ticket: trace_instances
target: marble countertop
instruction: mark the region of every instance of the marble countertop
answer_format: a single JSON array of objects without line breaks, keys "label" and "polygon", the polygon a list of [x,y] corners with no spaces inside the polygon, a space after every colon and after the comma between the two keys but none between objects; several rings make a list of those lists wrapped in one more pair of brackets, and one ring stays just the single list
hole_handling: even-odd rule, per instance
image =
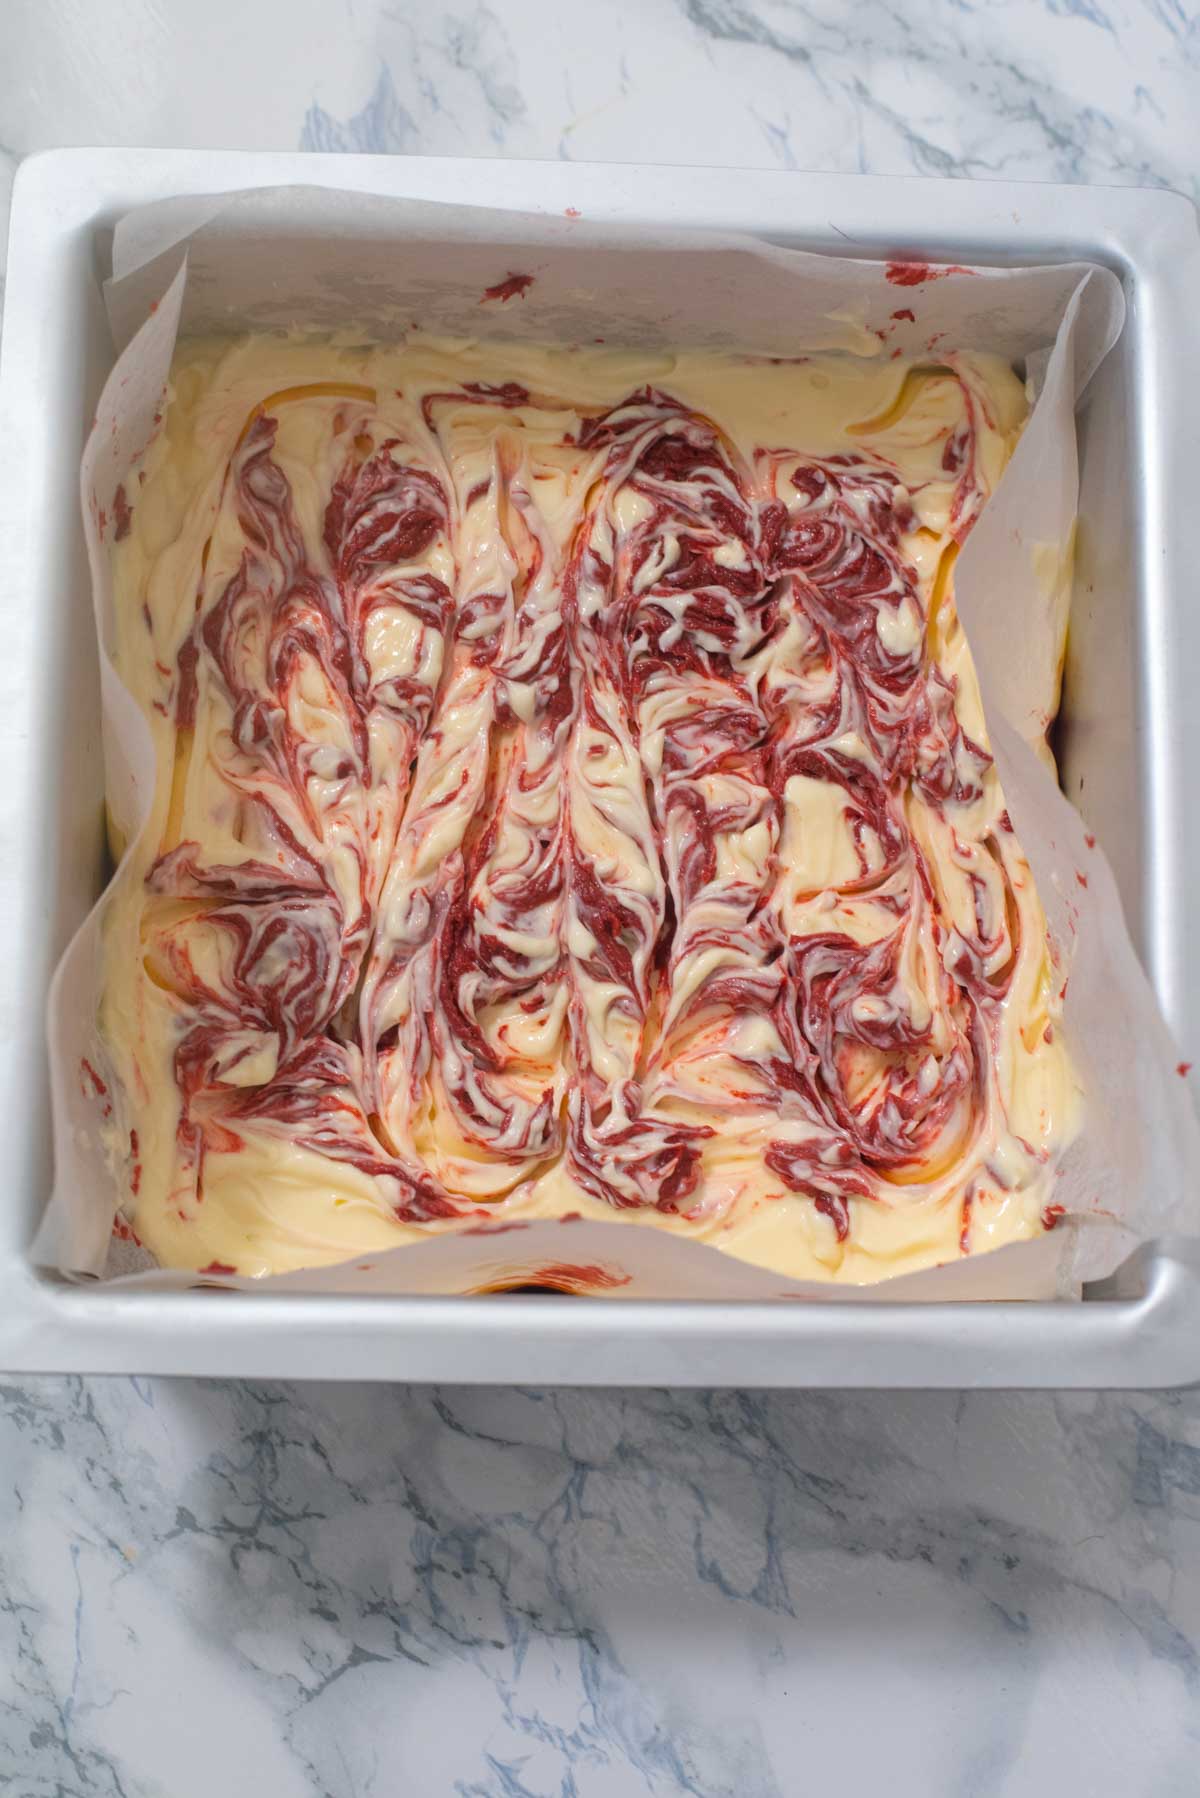
[{"label": "marble countertop", "polygon": [[[1200,1395],[609,1393],[27,1378],[0,1384],[0,1786],[16,1798],[394,1798],[782,1797],[826,1788],[907,1798],[1075,1793],[1190,1798],[1200,1789]],[[0,203],[18,157],[54,143],[151,143],[607,159],[1165,184],[1200,197],[1200,9],[1185,0],[651,0],[571,5],[289,0],[232,6],[161,0],[82,8],[75,0],[7,0],[0,23]]]}]

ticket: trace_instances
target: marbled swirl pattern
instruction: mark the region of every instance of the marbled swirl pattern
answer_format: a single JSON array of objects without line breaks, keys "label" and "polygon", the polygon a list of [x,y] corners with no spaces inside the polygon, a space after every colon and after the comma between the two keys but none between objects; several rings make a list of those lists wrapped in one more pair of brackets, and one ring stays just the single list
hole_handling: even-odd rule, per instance
[{"label": "marbled swirl pattern", "polygon": [[4,1391],[0,1781],[16,1793],[206,1798],[209,1793],[458,1794],[463,1798],[600,1798],[628,1793],[776,1798],[835,1776],[844,1792],[1192,1794],[1200,1740],[1200,1418],[1188,1398],[574,1393],[69,1381]]},{"label": "marbled swirl pattern", "polygon": [[[29,1380],[0,1392],[0,1782],[16,1798],[286,1798],[456,1794],[460,1798],[788,1798],[800,1792],[1191,1798],[1200,1784],[1200,1406],[1198,1396],[608,1394]],[[574,157],[1164,184],[1200,195],[1194,101],[1200,76],[1200,11],[1193,0],[861,0],[662,0],[569,7],[299,0],[232,9],[218,30],[199,0],[133,0],[119,9],[83,9],[67,0],[9,0],[0,29],[0,198],[19,154],[62,142],[208,144]]]}]

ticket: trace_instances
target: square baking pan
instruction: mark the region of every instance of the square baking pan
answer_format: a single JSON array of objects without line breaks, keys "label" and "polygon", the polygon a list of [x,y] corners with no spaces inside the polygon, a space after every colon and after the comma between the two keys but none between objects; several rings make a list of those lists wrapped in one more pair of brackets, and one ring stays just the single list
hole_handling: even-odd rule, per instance
[{"label": "square baking pan", "polygon": [[[1165,191],[625,166],[193,151],[62,150],[30,158],[16,179],[0,370],[0,593],[5,631],[0,671],[0,919],[7,951],[0,965],[0,1094],[10,1174],[0,1220],[0,1367],[13,1370],[538,1383],[867,1387],[1163,1386],[1200,1379],[1200,1242],[1149,1243],[1080,1302],[926,1304],[591,1301],[544,1294],[414,1298],[142,1291],[72,1283],[32,1267],[27,1251],[52,1183],[44,1021],[49,973],[104,881],[98,674],[78,494],[78,457],[114,352],[98,288],[109,231],[121,213],[154,199],[296,183],[554,214],[573,206],[591,220],[750,232],[788,246],[867,256],[1001,265],[1086,259],[1111,267],[1122,280],[1129,310],[1122,338],[1087,390],[1080,416],[1081,496],[1074,600],[1059,748],[1064,783],[1110,854],[1137,947],[1185,1058],[1200,1047],[1200,933],[1189,928],[1189,899],[1200,890],[1200,851],[1189,801],[1200,642],[1192,516],[1200,455],[1199,231],[1192,203]],[[1120,506],[1092,497],[1118,489]]]}]

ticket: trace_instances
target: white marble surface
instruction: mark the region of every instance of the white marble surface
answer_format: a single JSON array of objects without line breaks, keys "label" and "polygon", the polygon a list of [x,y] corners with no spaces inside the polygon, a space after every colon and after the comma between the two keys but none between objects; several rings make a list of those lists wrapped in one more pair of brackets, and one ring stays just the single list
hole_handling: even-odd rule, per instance
[{"label": "white marble surface", "polygon": [[[336,1798],[768,1797],[828,1790],[917,1798],[1061,1793],[1190,1798],[1200,1789],[1200,1396],[604,1394],[28,1380],[0,1386],[0,1788],[18,1798],[291,1798],[314,1792]],[[1200,12],[1193,0],[813,0],[594,0],[590,6],[219,0],[4,0],[0,7],[0,196],[20,154],[60,143],[163,143],[524,155],[1161,183],[1200,195]]]}]

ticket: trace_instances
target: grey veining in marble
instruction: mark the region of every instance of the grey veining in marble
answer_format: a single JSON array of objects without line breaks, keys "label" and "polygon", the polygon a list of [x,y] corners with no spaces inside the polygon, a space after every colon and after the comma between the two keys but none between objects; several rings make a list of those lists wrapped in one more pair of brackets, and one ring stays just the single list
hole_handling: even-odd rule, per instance
[{"label": "grey veining in marble", "polygon": [[[1120,1794],[1122,1798],[1192,1798],[1200,1789],[1200,1396],[623,1394],[28,1379],[0,1389],[0,1789],[16,1798],[442,1798],[780,1798],[825,1791],[907,1798]],[[1184,0],[643,0],[572,5],[293,0],[223,7],[192,0],[130,0],[112,9],[64,0],[8,0],[0,11],[0,212],[18,156],[56,142],[153,143],[611,159],[1161,184],[1200,195],[1200,9]]]},{"label": "grey veining in marble", "polygon": [[118,9],[82,9],[70,0],[7,0],[3,28],[9,54],[0,60],[0,141],[16,153],[63,142],[169,143],[589,158],[1163,184],[1199,193],[1200,11],[1191,0],[869,0],[593,0],[586,7],[522,0],[504,6],[431,0],[271,0],[225,9],[220,32],[199,0],[130,0]]},{"label": "grey veining in marble", "polygon": [[1200,1414],[1193,1398],[566,1393],[70,1381],[6,1389],[0,1426],[4,1559],[0,1661],[0,1773],[19,1794],[343,1794],[454,1793],[486,1798],[688,1793],[756,1798],[823,1788],[908,1794],[1058,1791],[1192,1795],[1200,1762]]}]

